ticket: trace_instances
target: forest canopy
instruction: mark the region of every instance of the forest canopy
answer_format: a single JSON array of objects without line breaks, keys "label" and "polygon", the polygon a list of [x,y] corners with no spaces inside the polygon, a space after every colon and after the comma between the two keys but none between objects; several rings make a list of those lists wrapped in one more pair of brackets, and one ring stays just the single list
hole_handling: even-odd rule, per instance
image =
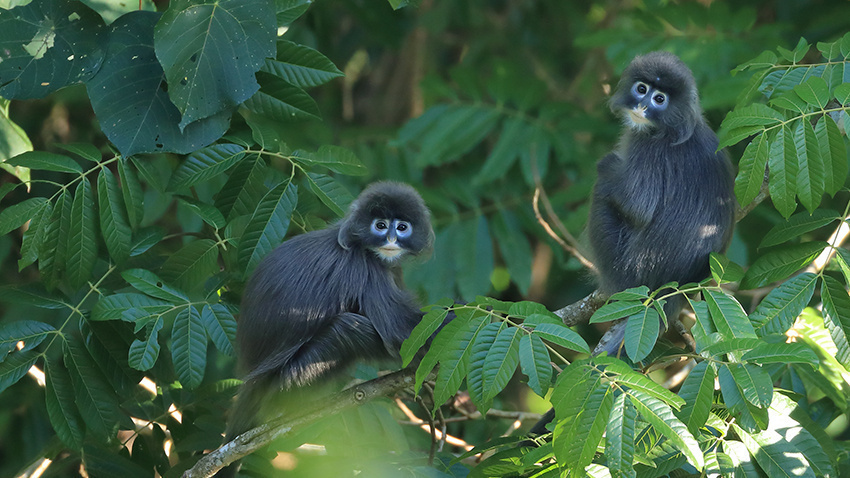
[{"label": "forest canopy", "polygon": [[[834,477],[850,475],[850,295],[848,136],[850,129],[850,19],[845,1],[815,0],[533,2],[520,0],[392,0],[381,2],[331,0],[140,0],[5,0],[0,5],[0,476],[206,476],[228,462],[242,458],[242,476],[612,476]],[[360,364],[322,399],[250,433],[235,451],[219,449],[229,408],[243,376],[236,363],[235,336],[244,284],[264,256],[287,239],[334,224],[367,184],[390,179],[414,185],[431,210],[436,242],[431,259],[405,265],[404,282],[423,305],[423,320],[402,347],[400,363]],[[728,251],[710,256],[710,275],[697,283],[635,288],[607,297],[596,294],[585,229],[597,162],[617,146],[623,124],[608,105],[623,70],[635,56],[658,50],[675,53],[694,73],[704,114],[736,168],[737,226]],[[619,357],[593,353],[613,319],[627,318],[628,332]],[[662,303],[674,296],[687,297],[687,312],[657,339]],[[555,417],[545,434],[529,440],[527,431],[551,407]],[[439,328],[426,354],[413,357]]]}]

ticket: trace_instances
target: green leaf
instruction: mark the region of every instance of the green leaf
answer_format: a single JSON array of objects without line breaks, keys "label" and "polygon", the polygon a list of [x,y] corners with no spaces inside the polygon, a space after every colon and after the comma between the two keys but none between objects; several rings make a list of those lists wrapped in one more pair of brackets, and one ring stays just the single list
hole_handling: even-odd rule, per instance
[{"label": "green leaf", "polygon": [[675,394],[655,382],[644,374],[634,371],[624,362],[614,357],[607,356],[605,357],[596,356],[595,361],[601,365],[605,365],[605,374],[611,378],[612,373],[617,375],[612,379],[620,386],[626,385],[629,389],[637,390],[654,397],[675,408],[678,409],[685,405],[685,401]]},{"label": "green leaf", "polygon": [[837,101],[843,105],[848,105],[850,102],[850,83],[843,83],[837,86],[833,92],[834,96]]},{"label": "green leaf", "polygon": [[752,60],[746,62],[739,65],[731,72],[733,76],[739,72],[750,70],[757,70],[770,68],[774,66],[779,58],[771,51],[764,51]]},{"label": "green leaf", "polygon": [[434,333],[443,323],[448,314],[448,309],[440,307],[433,307],[426,313],[412,331],[410,335],[402,344],[400,352],[403,362],[403,366],[407,367],[422,347],[431,337]]},{"label": "green leaf", "polygon": [[52,214],[44,229],[44,235],[39,252],[39,271],[42,275],[42,280],[48,289],[55,287],[66,268],[66,260],[68,245],[67,239],[69,234],[71,219],[72,201],[70,192],[64,188],[55,203]]},{"label": "green leaf", "polygon": [[615,302],[610,302],[597,309],[590,319],[590,323],[597,323],[615,320],[631,316],[642,312],[648,307],[640,302],[635,302],[627,300],[619,300]]},{"label": "green leaf", "polygon": [[131,230],[126,215],[123,201],[118,183],[111,171],[106,168],[102,168],[98,177],[98,196],[101,233],[110,256],[117,264],[121,264],[128,259],[130,254]]},{"label": "green leaf", "polygon": [[549,353],[543,341],[538,335],[530,334],[523,334],[520,340],[519,347],[519,355],[521,368],[523,372],[528,378],[528,384],[531,389],[540,396],[544,397],[548,391],[552,375],[552,367],[549,362],[550,360]]},{"label": "green leaf", "polygon": [[49,420],[58,437],[64,444],[72,449],[77,450],[82,447],[85,433],[84,424],[75,403],[74,391],[68,371],[59,363],[48,360],[45,364],[45,379],[46,383],[45,394],[45,401]]},{"label": "green leaf", "polygon": [[715,372],[713,367],[709,367],[709,361],[702,361],[692,369],[686,378],[679,391],[679,395],[686,403],[676,415],[688,428],[691,433],[697,433],[700,428],[704,426],[709,416],[714,395]]},{"label": "green leaf", "polygon": [[711,274],[714,279],[718,284],[734,282],[740,281],[744,275],[744,271],[741,266],[731,261],[725,256],[712,252],[709,258]]},{"label": "green leaf", "polygon": [[812,214],[806,213],[799,213],[792,216],[784,223],[779,224],[773,227],[764,237],[759,245],[759,248],[769,247],[781,244],[804,234],[818,229],[840,219],[840,214],[834,211],[825,209],[817,209]]},{"label": "green leaf", "polygon": [[117,400],[109,386],[104,382],[103,378],[88,352],[82,345],[76,341],[65,342],[64,362],[68,370],[74,390],[75,401],[88,430],[100,441],[105,442],[111,437],[119,423],[121,413],[118,406]]},{"label": "green leaf", "polygon": [[794,141],[794,136],[788,125],[784,125],[778,130],[776,135],[770,143],[770,150],[768,158],[768,165],[770,173],[769,190],[773,203],[777,210],[787,219],[796,208],[797,181],[796,177],[799,169],[796,147]]},{"label": "green leaf", "polygon": [[825,191],[832,196],[843,187],[847,177],[850,166],[848,166],[847,153],[845,142],[837,125],[829,115],[824,115],[815,127],[815,132],[824,164],[825,187]]},{"label": "green leaf", "polygon": [[750,454],[745,445],[739,441],[731,440],[727,440],[723,442],[723,447],[727,454],[730,458],[735,468],[735,477],[748,478],[760,478],[763,476],[756,466],[754,459]]},{"label": "green leaf", "polygon": [[253,113],[280,122],[315,120],[321,119],[321,113],[315,101],[301,88],[294,86],[271,74],[260,72],[256,74],[260,85],[260,90],[244,102],[244,107]]},{"label": "green leaf", "polygon": [[207,334],[218,350],[227,355],[231,356],[235,355],[234,349],[235,347],[237,323],[231,312],[223,305],[218,303],[216,304],[205,304],[201,312],[201,319],[204,325]]},{"label": "green leaf", "polygon": [[163,325],[163,319],[159,318],[148,335],[144,340],[135,339],[130,346],[128,356],[129,365],[137,370],[144,371],[150,370],[155,364],[158,358],[160,351],[160,345],[158,341],[158,334]]},{"label": "green leaf", "polygon": [[338,182],[333,178],[329,176],[321,174],[308,172],[306,176],[309,189],[328,207],[339,216],[343,216],[347,207],[354,199],[348,191]]},{"label": "green leaf", "polygon": [[5,208],[0,213],[0,235],[4,235],[15,229],[19,228],[46,208],[49,207],[49,202],[46,198],[40,197],[33,197],[25,200]]},{"label": "green leaf", "polygon": [[67,274],[69,283],[73,288],[78,288],[87,282],[91,276],[97,257],[97,235],[95,206],[91,182],[86,178],[78,184],[72,204],[70,230],[67,239],[68,256],[67,261]]},{"label": "green leaf", "polygon": [[770,405],[773,394],[773,385],[769,374],[762,367],[752,364],[746,363],[744,364],[727,364],[734,380],[738,385],[747,401],[759,408],[765,408]]},{"label": "green leaf", "polygon": [[824,325],[829,331],[837,350],[835,357],[840,363],[846,367],[850,366],[850,298],[845,288],[839,281],[828,275],[824,275],[821,290],[821,294],[823,302],[823,311]]},{"label": "green leaf", "polygon": [[590,353],[589,347],[584,339],[576,332],[565,326],[560,324],[543,323],[536,326],[532,332],[533,335],[536,335],[554,344],[579,352],[586,353]]},{"label": "green leaf", "polygon": [[721,128],[732,129],[747,126],[752,126],[756,125],[765,127],[774,126],[785,120],[784,116],[780,113],[765,105],[756,103],[730,111],[722,122]]},{"label": "green leaf", "polygon": [[196,151],[189,155],[173,173],[168,189],[172,191],[176,191],[194,186],[199,183],[209,180],[222,174],[239,161],[245,156],[245,149],[241,146],[235,144],[225,143],[210,146]]},{"label": "green leaf", "polygon": [[574,387],[561,403],[570,404],[569,408],[555,408],[559,420],[555,427],[553,438],[553,446],[557,460],[563,476],[584,477],[584,468],[591,463],[606,427],[614,401],[614,391],[597,376],[589,381],[588,386]]},{"label": "green leaf", "polygon": [[201,289],[206,281],[220,270],[218,262],[218,245],[213,239],[201,239],[190,242],[168,258],[162,266],[161,273],[166,282],[173,284],[182,290],[189,291]]},{"label": "green leaf", "polygon": [[825,242],[811,241],[782,247],[767,253],[757,259],[750,267],[741,283],[741,288],[746,290],[761,287],[776,281],[784,279],[810,263],[829,245]]},{"label": "green leaf", "polygon": [[760,125],[752,125],[733,128],[728,130],[721,129],[719,133],[719,140],[720,138],[719,148],[725,148],[736,144],[743,140],[752,136],[761,136],[765,131],[765,127]]},{"label": "green leaf", "polygon": [[182,385],[190,389],[194,389],[200,385],[203,379],[206,365],[207,339],[204,324],[201,319],[201,315],[194,306],[188,306],[178,313],[175,319],[172,334],[172,358],[177,375]]},{"label": "green leaf", "polygon": [[285,40],[277,40],[277,53],[274,60],[267,58],[262,70],[277,76],[294,86],[301,88],[307,88],[323,84],[333,79],[344,75],[329,59],[319,52],[309,47]]},{"label": "green leaf", "polygon": [[739,162],[739,171],[735,181],[735,193],[739,202],[743,207],[749,204],[758,196],[764,181],[766,168],[768,162],[770,145],[765,134],[759,134],[747,146]]},{"label": "green leaf", "polygon": [[713,290],[709,289],[704,291],[706,301],[710,315],[717,329],[726,339],[741,338],[751,338],[756,337],[755,331],[741,305],[732,297],[721,291]]},{"label": "green leaf", "polygon": [[[99,71],[86,85],[90,100],[100,126],[107,137],[119,150],[125,158],[140,153],[169,152],[187,154],[211,143],[222,136],[229,126],[231,112],[226,110],[181,127],[181,113],[169,97],[169,91],[182,85],[169,81],[167,88],[165,74],[154,50],[154,28],[160,17],[159,12],[133,11],[123,15],[110,25],[109,42],[104,61]],[[193,40],[183,39],[172,47],[189,45]],[[212,73],[219,79],[229,76]]]},{"label": "green leaf", "polygon": [[794,87],[794,91],[807,103],[820,109],[825,109],[830,97],[829,88],[825,80],[818,76],[812,76],[803,83]]},{"label": "green leaf", "polygon": [[759,364],[784,363],[806,363],[816,366],[820,363],[817,356],[805,343],[762,343],[742,356],[742,360]]},{"label": "green leaf", "polygon": [[141,294],[133,293],[120,293],[102,297],[95,305],[91,315],[90,320],[98,321],[115,320],[122,320],[126,311],[130,309],[137,309],[142,310],[150,314],[160,314],[165,312],[173,307],[170,303]]},{"label": "green leaf", "polygon": [[812,298],[817,281],[817,275],[807,272],[794,277],[784,282],[770,292],[759,304],[755,311],[751,314],[750,319],[759,336],[775,334],[783,334],[792,327],[796,319]]},{"label": "green leaf", "polygon": [[810,109],[810,105],[794,90],[789,90],[778,96],[772,97],[769,104],[773,107],[779,107],[799,114],[807,113]]},{"label": "green leaf", "polygon": [[216,229],[224,229],[227,225],[226,219],[220,211],[212,205],[192,198],[178,197],[181,205],[191,210],[193,214],[198,216],[206,223]]},{"label": "green leaf", "polygon": [[506,385],[515,372],[519,362],[519,346],[521,329],[514,327],[508,327],[501,330],[490,348],[484,361],[483,375],[484,389],[484,400],[488,401],[493,399]]},{"label": "green leaf", "polygon": [[27,351],[15,351],[8,355],[0,364],[0,392],[2,392],[19,381],[25,375],[38,359],[41,356],[32,349]]},{"label": "green leaf", "polygon": [[129,269],[121,273],[122,278],[139,291],[156,298],[175,303],[189,302],[188,297],[180,291],[166,284],[155,274],[149,271],[142,269]]},{"label": "green leaf", "polygon": [[6,11],[0,19],[0,29],[3,33],[3,48],[6,52],[0,67],[0,96],[7,99],[40,98],[65,86],[87,80],[98,70],[103,59],[103,44],[105,40],[103,19],[93,10],[81,2],[68,2],[60,0],[41,0]]},{"label": "green leaf", "polygon": [[484,377],[485,363],[489,352],[500,333],[505,327],[503,322],[486,323],[476,336],[469,355],[469,373],[467,377],[467,386],[471,399],[481,413],[486,413],[492,404],[492,398],[488,400],[486,397],[487,389],[487,384]]},{"label": "green leaf", "polygon": [[526,294],[531,285],[532,258],[534,253],[516,215],[507,209],[502,209],[499,214],[492,217],[491,223],[493,235],[496,238],[501,256],[504,260],[513,282],[522,294]]},{"label": "green leaf", "polygon": [[751,338],[737,338],[721,340],[711,345],[704,348],[701,353],[704,357],[715,357],[722,358],[723,355],[741,351],[748,351],[758,346],[762,342],[761,339],[749,337]]},{"label": "green leaf", "polygon": [[466,327],[461,329],[451,336],[450,341],[444,342],[444,348],[438,352],[440,365],[434,389],[434,405],[435,409],[458,391],[464,378],[468,374],[471,351],[475,337],[489,321],[486,317],[480,316],[466,323]]},{"label": "green leaf", "polygon": [[144,215],[144,198],[141,186],[134,170],[131,166],[129,161],[122,157],[118,162],[118,170],[122,193],[127,213],[127,218],[130,225],[134,230],[138,227],[142,220]]},{"label": "green leaf", "polygon": [[777,433],[796,450],[801,452],[809,462],[817,476],[836,476],[831,458],[837,455],[831,439],[821,427],[809,416],[810,412],[788,397],[777,393],[769,409],[769,426],[768,431]]},{"label": "green leaf", "polygon": [[810,122],[804,120],[798,122],[794,138],[799,166],[797,176],[797,193],[800,201],[809,212],[813,213],[819,204],[824,192],[824,167],[814,130]]},{"label": "green leaf", "polygon": [[88,143],[74,143],[58,144],[57,142],[56,146],[66,151],[73,153],[82,158],[94,163],[100,163],[103,156],[100,150],[92,144]]},{"label": "green leaf", "polygon": [[815,478],[815,474],[805,456],[787,443],[777,432],[768,430],[755,434],[751,434],[733,423],[734,430],[765,473],[772,478]]},{"label": "green leaf", "polygon": [[433,110],[440,113],[432,117],[424,115],[416,120],[410,122],[398,132],[400,139],[415,133],[418,126],[418,121],[429,121],[426,128],[414,137],[419,148],[419,152],[415,163],[420,167],[441,165],[455,161],[482,141],[497,125],[502,114],[493,108],[481,105],[453,105],[443,109]]},{"label": "green leaf", "polygon": [[[466,338],[470,340],[474,338],[476,333],[471,323],[474,316],[468,314],[458,315],[446,324],[436,335],[426,353],[418,365],[415,377],[415,381],[414,390],[419,391],[424,381],[432,371],[435,366],[453,349],[460,343],[469,343],[458,340]],[[479,317],[479,322],[483,322],[483,319]]]},{"label": "green leaf", "polygon": [[83,170],[79,164],[68,156],[42,151],[27,151],[5,161],[6,165],[13,166],[24,167],[36,170],[50,171],[77,174],[82,174]]},{"label": "green leaf", "polygon": [[294,161],[309,166],[319,166],[341,174],[352,176],[359,176],[367,174],[368,170],[364,164],[359,160],[355,154],[348,149],[332,145],[322,145],[316,153],[299,150],[292,153],[291,158]]},{"label": "green leaf", "polygon": [[644,308],[642,311],[629,317],[626,327],[625,336],[625,346],[627,354],[634,362],[638,362],[645,358],[652,350],[658,337],[660,325],[660,320],[658,312],[651,308]]},{"label": "green leaf", "polygon": [[698,442],[683,423],[677,419],[668,405],[654,397],[637,390],[631,390],[627,392],[632,403],[643,418],[658,432],[668,440],[687,457],[689,463],[699,470],[703,469],[704,463],[703,453],[700,449]]},{"label": "green leaf", "polygon": [[473,185],[483,185],[505,176],[523,150],[529,147],[527,143],[530,133],[530,126],[524,119],[516,117],[510,117],[503,122],[499,138],[473,180]]},{"label": "green leaf", "polygon": [[169,97],[183,115],[179,126],[182,130],[190,123],[239,105],[252,96],[260,88],[253,74],[265,63],[265,58],[273,56],[276,25],[274,12],[269,1],[262,0],[199,0],[172,2],[157,23],[154,36],[156,55],[163,67],[167,80]]},{"label": "green leaf", "polygon": [[465,239],[457,246],[455,260],[457,267],[457,281],[461,296],[466,300],[472,300],[477,296],[488,292],[491,286],[490,277],[494,267],[493,248],[492,241],[486,216],[480,215],[459,224],[459,234]]},{"label": "green leaf", "polygon": [[268,192],[258,204],[240,240],[238,254],[240,265],[245,267],[244,271],[246,278],[259,263],[262,258],[283,242],[290,223],[290,219],[295,209],[297,201],[297,186],[286,181]]},{"label": "green leaf", "polygon": [[635,443],[637,411],[625,393],[621,393],[615,400],[606,429],[606,436],[607,440],[605,450],[606,463],[612,472],[612,477],[636,477],[633,465],[635,450]]},{"label": "green leaf", "polygon": [[24,346],[19,352],[27,351],[36,347],[49,335],[57,331],[52,325],[42,322],[31,320],[17,320],[0,326],[0,345],[9,344],[16,344],[23,341]]},{"label": "green leaf", "polygon": [[275,0],[277,24],[281,26],[289,25],[307,11],[313,0]]},{"label": "green leaf", "polygon": [[48,202],[31,218],[29,224],[22,237],[20,252],[21,257],[18,261],[18,270],[19,272],[36,261],[43,246],[44,234],[53,212],[52,204]]}]

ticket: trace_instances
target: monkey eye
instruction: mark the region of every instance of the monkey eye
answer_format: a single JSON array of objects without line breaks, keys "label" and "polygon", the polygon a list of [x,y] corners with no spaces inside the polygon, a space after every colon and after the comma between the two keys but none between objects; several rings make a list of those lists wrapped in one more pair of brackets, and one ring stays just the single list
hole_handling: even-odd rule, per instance
[{"label": "monkey eye", "polygon": [[662,93],[658,93],[654,95],[652,99],[654,103],[658,106],[664,105],[666,103],[667,99],[667,98],[666,94]]},{"label": "monkey eye", "polygon": [[404,238],[409,236],[412,232],[412,226],[408,221],[394,220],[396,232],[398,236]]},{"label": "monkey eye", "polygon": [[633,87],[633,90],[637,95],[641,96],[646,95],[649,90],[649,86],[646,84],[642,82],[636,82]]},{"label": "monkey eye", "polygon": [[385,234],[389,227],[388,221],[384,219],[374,219],[371,226],[373,232],[380,234]]}]

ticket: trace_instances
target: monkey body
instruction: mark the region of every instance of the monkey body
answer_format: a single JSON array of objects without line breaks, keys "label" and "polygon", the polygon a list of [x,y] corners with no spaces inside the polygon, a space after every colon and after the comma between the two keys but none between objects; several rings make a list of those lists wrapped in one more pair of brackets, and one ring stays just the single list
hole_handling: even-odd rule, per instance
[{"label": "monkey body", "polygon": [[[694,77],[687,66],[671,53],[653,52],[635,58],[626,69],[611,100],[611,109],[623,118],[626,127],[617,150],[604,157],[597,165],[598,179],[593,191],[588,224],[588,232],[601,291],[608,294],[643,285],[653,289],[674,281],[682,284],[701,280],[709,275],[709,253],[724,251],[730,242],[734,226],[735,202],[733,169],[725,153],[717,150],[718,138],[703,119]],[[667,299],[665,314],[674,319],[685,302],[680,295]],[[621,336],[609,342],[617,346],[622,340]]]},{"label": "monkey body", "polygon": [[339,225],[297,236],[278,247],[260,264],[247,285],[241,311],[241,322],[237,334],[237,343],[247,345],[240,348],[241,367],[249,372],[245,381],[259,381],[266,377],[276,378],[283,390],[309,385],[356,359],[383,359],[397,357],[400,346],[421,318],[421,314],[411,294],[399,287],[397,266],[389,269],[378,256],[355,249],[345,249],[338,243]]},{"label": "monkey body", "polygon": [[[246,373],[236,401],[231,410],[225,434],[225,443],[258,424],[266,414],[279,414],[281,407],[297,406],[318,386],[360,360],[378,360],[398,358],[401,345],[423,316],[412,294],[403,289],[400,266],[405,257],[430,254],[434,236],[430,221],[430,213],[418,193],[407,184],[380,181],[369,186],[352,203],[345,217],[337,224],[291,238],[276,248],[262,260],[247,283],[243,296],[237,333],[240,366]],[[219,472],[218,477],[234,476],[238,465],[234,464]]]},{"label": "monkey body", "polygon": [[685,142],[673,145],[667,137],[639,132],[629,132],[618,152],[609,154],[597,164],[598,176],[590,209],[589,236],[593,246],[595,263],[600,272],[600,289],[609,294],[643,284],[653,289],[672,281],[683,283],[700,280],[709,274],[708,254],[725,250],[731,237],[734,215],[734,202],[730,196],[733,186],[731,164],[722,152],[717,152],[717,137],[705,124],[699,124]]}]

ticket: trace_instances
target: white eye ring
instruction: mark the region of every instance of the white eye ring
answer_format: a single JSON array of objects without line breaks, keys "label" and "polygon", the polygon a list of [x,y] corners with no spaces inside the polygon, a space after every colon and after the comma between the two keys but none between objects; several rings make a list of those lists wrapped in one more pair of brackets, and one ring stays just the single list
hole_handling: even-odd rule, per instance
[{"label": "white eye ring", "polygon": [[386,234],[386,232],[389,228],[390,221],[383,219],[374,219],[372,222],[371,228],[374,233],[381,234]]},{"label": "white eye ring", "polygon": [[659,106],[664,105],[667,101],[667,96],[665,93],[657,92],[652,96],[652,101],[655,105]]},{"label": "white eye ring", "polygon": [[649,85],[645,83],[641,82],[636,82],[633,87],[633,89],[634,93],[642,97],[648,93],[650,89]]},{"label": "white eye ring", "polygon": [[404,238],[409,237],[412,233],[412,225],[406,221],[398,220],[394,221],[396,233],[398,237]]}]

